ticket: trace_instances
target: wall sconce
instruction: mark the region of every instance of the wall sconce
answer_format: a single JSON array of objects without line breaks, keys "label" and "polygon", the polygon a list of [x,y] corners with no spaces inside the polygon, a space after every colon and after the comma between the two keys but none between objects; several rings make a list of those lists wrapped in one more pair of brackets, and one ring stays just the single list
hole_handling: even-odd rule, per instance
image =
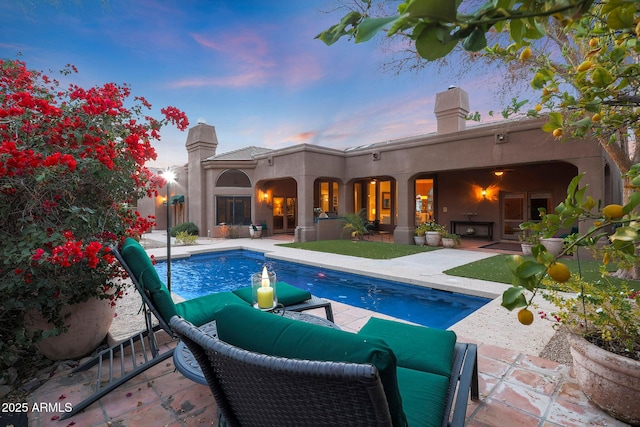
[{"label": "wall sconce", "polygon": [[269,206],[269,193],[266,191],[262,191],[261,189],[259,197],[259,202],[261,202],[266,205]]},{"label": "wall sconce", "polygon": [[486,201],[487,197],[487,189],[483,188],[481,191],[481,194],[484,200],[485,199]]},{"label": "wall sconce", "polygon": [[497,169],[493,172],[496,177],[502,177],[504,175],[505,171],[504,169]]}]

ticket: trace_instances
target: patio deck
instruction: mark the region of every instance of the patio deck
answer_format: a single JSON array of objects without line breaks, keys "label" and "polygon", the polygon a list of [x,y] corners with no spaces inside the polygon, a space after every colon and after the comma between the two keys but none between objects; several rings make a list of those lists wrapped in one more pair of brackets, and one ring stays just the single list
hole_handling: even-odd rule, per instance
[{"label": "patio deck", "polygon": [[[589,403],[577,386],[570,367],[535,356],[550,338],[550,325],[534,321],[535,328],[522,329],[506,311],[491,303],[478,312],[452,327],[461,341],[474,342],[479,345],[480,401],[468,403],[466,425],[471,427],[490,426],[624,426],[628,425],[612,418]],[[123,385],[70,419],[59,420],[60,411],[65,405],[79,402],[91,393],[91,379],[96,367],[88,372],[69,376],[69,372],[60,372],[29,396],[29,407],[44,404],[42,412],[30,412],[28,426],[33,427],[58,426],[176,426],[217,425],[216,406],[208,387],[194,383],[175,371],[172,360],[168,359]],[[429,265],[441,271],[449,267],[455,257],[458,264],[469,262],[469,258],[490,256],[496,252],[474,253],[472,244],[463,250],[444,250],[423,254],[415,260],[399,266],[407,274],[417,274],[410,267],[414,261],[426,275],[430,283],[439,283],[444,286],[477,286],[472,282],[459,283],[447,276],[443,277],[429,270]],[[371,316],[388,317],[336,302],[334,306],[335,321],[344,330],[358,331]],[[253,241],[241,239],[231,243],[235,245],[263,247],[278,252],[278,256],[287,256],[275,247],[272,239]],[[119,316],[112,329],[132,328],[125,315]],[[341,259],[333,254],[331,265],[341,266]],[[365,259],[359,267],[373,269]],[[346,257],[345,263],[353,267],[353,257]],[[175,346],[176,342],[168,339],[164,345]],[[388,266],[382,265],[381,270],[388,270]]]}]

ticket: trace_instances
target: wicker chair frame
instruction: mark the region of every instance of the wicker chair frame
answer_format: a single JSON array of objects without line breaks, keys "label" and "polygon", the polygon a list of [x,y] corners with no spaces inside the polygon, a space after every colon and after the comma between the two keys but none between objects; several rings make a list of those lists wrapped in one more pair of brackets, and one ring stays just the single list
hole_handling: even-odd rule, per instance
[{"label": "wicker chair frame", "polygon": [[188,322],[176,316],[170,320],[171,327],[191,351],[200,365],[214,397],[224,425],[231,427],[240,426],[282,427],[333,426],[348,425],[358,427],[391,426],[391,416],[377,369],[372,365],[351,363],[298,360],[253,353],[226,343],[203,332]]},{"label": "wicker chair frame", "polygon": [[[336,426],[343,425],[369,427],[374,426],[392,426],[391,418],[383,387],[376,368],[368,364],[343,363],[289,359],[259,354],[235,347],[205,333],[180,317],[176,316],[170,320],[171,327],[193,354],[201,368],[216,402],[221,420],[228,426]],[[464,427],[468,399],[479,400],[477,360],[477,348],[475,344],[456,343],[452,371],[442,423],[444,427]]]}]

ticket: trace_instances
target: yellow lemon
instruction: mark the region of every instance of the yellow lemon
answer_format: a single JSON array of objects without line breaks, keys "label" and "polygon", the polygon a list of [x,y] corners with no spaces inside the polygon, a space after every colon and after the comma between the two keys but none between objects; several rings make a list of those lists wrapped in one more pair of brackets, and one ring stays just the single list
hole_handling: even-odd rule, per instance
[{"label": "yellow lemon", "polygon": [[532,53],[531,48],[527,46],[525,49],[524,48],[520,54],[520,59],[521,61],[525,61],[530,58]]},{"label": "yellow lemon", "polygon": [[535,107],[535,111],[538,112],[540,112],[542,110],[542,106],[541,104],[537,104]]},{"label": "yellow lemon", "polygon": [[589,46],[592,47],[597,47],[599,44],[599,39],[595,37],[589,40]]},{"label": "yellow lemon", "polygon": [[591,118],[592,121],[595,122],[599,122],[601,119],[601,115],[599,113],[595,113]]},{"label": "yellow lemon", "polygon": [[560,128],[558,128],[553,131],[553,136],[556,138],[561,138],[563,134],[563,130]]},{"label": "yellow lemon", "polygon": [[592,66],[593,65],[592,62],[587,60],[587,61],[582,62],[578,67],[577,69],[579,72],[583,72],[589,70]]},{"label": "yellow lemon", "polygon": [[549,266],[548,271],[549,276],[554,280],[559,283],[563,283],[568,281],[570,277],[570,271],[566,265],[560,262],[555,262]]},{"label": "yellow lemon", "polygon": [[605,218],[611,220],[616,220],[622,218],[624,214],[623,213],[623,208],[621,205],[617,204],[611,204],[606,206],[602,209],[602,213]]},{"label": "yellow lemon", "polygon": [[522,308],[518,313],[518,319],[521,324],[526,325],[530,325],[533,323],[534,317],[533,313],[529,310],[525,308]]}]

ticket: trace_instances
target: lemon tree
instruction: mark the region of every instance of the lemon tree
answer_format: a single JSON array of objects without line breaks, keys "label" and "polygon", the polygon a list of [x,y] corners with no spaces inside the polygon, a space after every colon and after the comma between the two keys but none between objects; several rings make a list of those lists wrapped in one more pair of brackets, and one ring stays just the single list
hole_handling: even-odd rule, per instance
[{"label": "lemon tree", "polygon": [[[549,119],[543,128],[557,139],[592,137],[596,139],[622,174],[629,172],[632,165],[640,162],[640,150],[632,149],[635,145],[627,143],[630,135],[638,135],[640,131],[640,65],[637,60],[640,50],[640,2],[628,0],[551,0],[542,2],[535,0],[499,0],[471,2],[444,0],[406,0],[399,4],[395,14],[378,16],[379,7],[377,0],[354,0],[354,6],[339,22],[316,37],[329,45],[344,37],[352,38],[357,43],[364,42],[383,32],[390,37],[405,37],[423,61],[436,61],[449,55],[457,47],[512,66],[525,67],[531,74],[531,86],[540,92],[537,106],[527,113],[532,116],[543,114]],[[630,191],[625,191],[624,202],[628,201]]]},{"label": "lemon tree", "polygon": [[533,302],[533,298],[549,284],[553,286],[568,282],[571,278],[571,271],[558,259],[580,247],[590,248],[597,253],[601,253],[604,265],[612,260],[623,266],[637,265],[638,261],[635,248],[640,239],[640,217],[636,210],[640,202],[640,165],[634,165],[626,177],[636,185],[628,203],[624,205],[611,205],[603,206],[586,193],[587,186],[579,187],[583,175],[578,175],[569,184],[566,198],[551,213],[540,208],[541,222],[524,222],[520,228],[526,231],[538,233],[543,237],[555,236],[560,230],[570,228],[582,221],[592,224],[584,234],[574,234],[565,238],[565,250],[559,255],[555,256],[546,251],[543,245],[538,244],[532,247],[533,258],[524,258],[518,255],[507,258],[507,266],[513,274],[512,287],[503,293],[502,305],[509,310],[529,307]]}]

